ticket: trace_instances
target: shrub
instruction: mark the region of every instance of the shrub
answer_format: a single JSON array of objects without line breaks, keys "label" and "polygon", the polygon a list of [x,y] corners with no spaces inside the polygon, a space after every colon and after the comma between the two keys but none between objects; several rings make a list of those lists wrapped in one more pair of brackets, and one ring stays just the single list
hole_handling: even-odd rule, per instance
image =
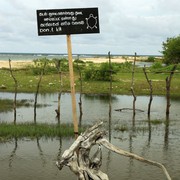
[{"label": "shrub", "polygon": [[55,58],[51,60],[53,61],[51,62],[55,65],[56,69],[56,72],[59,67],[62,71],[67,72],[69,69],[68,64],[68,60],[65,58],[57,59],[59,58]]},{"label": "shrub", "polygon": [[150,56],[147,58],[147,62],[155,62],[155,57],[154,56]]},{"label": "shrub", "polygon": [[[87,80],[93,80],[106,81],[110,81],[110,70],[109,63],[101,63],[99,67],[94,65],[95,64],[90,65],[84,72],[84,79]],[[117,67],[112,64],[111,67],[112,74],[115,74],[117,71]]]},{"label": "shrub", "polygon": [[163,67],[161,62],[156,62],[152,65],[152,69],[158,69]]},{"label": "shrub", "polygon": [[44,74],[55,74],[59,71],[56,69],[60,66],[63,71],[68,71],[69,67],[68,69],[68,62],[66,58],[63,58],[59,59],[55,58],[51,60],[50,60],[46,58],[40,58],[42,59],[37,59],[33,60],[34,64],[34,66],[30,67],[32,71],[33,74],[36,75],[40,75],[42,71],[44,64],[45,62],[46,64],[46,65],[45,69]]},{"label": "shrub", "polygon": [[164,63],[169,64],[176,64],[180,63],[180,35],[176,37],[167,38],[166,42],[163,42],[163,49],[162,53],[164,57]]}]

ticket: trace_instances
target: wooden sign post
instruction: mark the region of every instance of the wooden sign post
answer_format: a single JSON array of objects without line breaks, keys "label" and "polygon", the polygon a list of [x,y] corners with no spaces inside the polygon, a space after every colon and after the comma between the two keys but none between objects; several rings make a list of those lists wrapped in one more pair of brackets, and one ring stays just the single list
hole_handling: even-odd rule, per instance
[{"label": "wooden sign post", "polygon": [[73,68],[72,53],[71,39],[71,35],[67,35],[67,44],[68,56],[69,66],[70,82],[71,93],[72,107],[73,118],[74,130],[75,135],[78,135],[78,123],[77,119],[76,104],[75,90],[74,77]]},{"label": "wooden sign post", "polygon": [[74,125],[74,132],[77,136],[78,132],[78,125],[76,107],[75,89],[74,80],[73,68],[72,55],[71,38],[71,34],[79,34],[96,33],[100,33],[99,26],[98,8],[77,8],[75,9],[63,9],[37,10],[37,16],[38,34],[39,36],[52,35],[66,35],[67,37],[68,60],[69,62],[70,83],[72,102],[73,123]]}]

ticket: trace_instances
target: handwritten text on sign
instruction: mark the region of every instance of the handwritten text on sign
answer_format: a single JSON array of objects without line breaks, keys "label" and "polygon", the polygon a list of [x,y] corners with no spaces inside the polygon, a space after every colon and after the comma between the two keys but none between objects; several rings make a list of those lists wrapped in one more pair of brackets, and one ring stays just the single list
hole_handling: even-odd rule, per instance
[{"label": "handwritten text on sign", "polygon": [[37,10],[38,30],[38,35],[54,35],[73,34],[94,33],[99,33],[99,25],[98,8],[83,8],[79,9],[63,9],[41,10]]}]

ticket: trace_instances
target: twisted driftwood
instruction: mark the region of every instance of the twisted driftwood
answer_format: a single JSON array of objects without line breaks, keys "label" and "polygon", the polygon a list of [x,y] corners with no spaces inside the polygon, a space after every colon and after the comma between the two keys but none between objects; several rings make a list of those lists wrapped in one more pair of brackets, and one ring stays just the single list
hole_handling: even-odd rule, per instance
[{"label": "twisted driftwood", "polygon": [[[137,155],[123,150],[117,147],[116,147],[110,143],[105,139],[103,137],[105,134],[105,132],[98,129],[102,124],[102,122],[96,124],[92,127],[87,130],[77,138],[75,142],[63,153],[62,158],[60,162],[56,162],[57,167],[61,170],[64,166],[68,166],[71,170],[73,172],[77,175],[79,180],[107,180],[109,179],[107,175],[101,171],[100,172],[100,168],[102,163],[102,155],[101,146],[103,146],[112,151],[118,154],[138,160],[161,168],[165,174],[168,180],[171,180],[171,178],[165,167],[165,166],[160,163],[143,158]],[[91,158],[90,156],[90,152],[91,148],[96,145],[99,147],[95,153]]]}]

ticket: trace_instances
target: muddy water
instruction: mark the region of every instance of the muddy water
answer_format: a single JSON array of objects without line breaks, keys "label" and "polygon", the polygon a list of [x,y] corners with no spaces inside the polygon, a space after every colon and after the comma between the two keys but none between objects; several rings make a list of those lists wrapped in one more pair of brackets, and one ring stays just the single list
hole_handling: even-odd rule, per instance
[{"label": "muddy water", "polygon": [[[166,120],[165,116],[166,98],[158,96],[154,97],[152,105],[151,120],[157,119],[163,122],[159,124],[152,124],[149,126],[147,121],[147,105],[149,98],[145,96],[138,96],[136,104],[137,108],[143,110],[143,112],[139,111],[136,113],[134,127],[132,124],[132,111],[128,110],[119,112],[114,109],[128,108],[132,107],[132,96],[113,96],[112,101],[112,109],[111,126],[109,126],[109,98],[105,96],[83,95],[83,113],[82,124],[92,124],[98,120],[103,120],[105,125],[104,127],[108,133],[106,138],[111,140],[111,143],[123,149],[137,154],[143,157],[163,163],[167,168],[173,180],[178,180],[180,176],[180,145],[179,141],[180,133],[180,100],[172,100],[169,120]],[[11,141],[4,143],[0,143],[0,180],[25,180],[23,179],[29,180],[36,179],[41,180],[58,179],[64,179],[71,180],[76,179],[76,176],[66,167],[59,171],[55,165],[55,161],[59,159],[63,151],[69,147],[74,140],[74,138],[34,139],[25,139],[12,139]],[[133,180],[137,179],[148,180],[164,180],[165,176],[159,168],[121,156],[109,151],[104,148],[103,151],[103,163],[101,169],[102,171],[107,173],[110,179],[123,179]],[[37,121],[42,122],[57,123],[54,110],[57,105],[57,94],[47,94],[38,96],[38,103],[47,105],[37,109]],[[61,122],[71,122],[71,114],[70,95],[65,93],[62,97],[61,108]],[[17,122],[33,121],[33,107],[22,107],[17,110],[18,113]],[[1,113],[0,116],[1,121],[11,122],[13,119],[13,111]],[[28,99],[33,103],[34,94],[18,94],[18,99]],[[13,98],[13,94],[5,93],[1,93],[0,98]],[[124,132],[116,130],[123,125],[128,128]]]}]

